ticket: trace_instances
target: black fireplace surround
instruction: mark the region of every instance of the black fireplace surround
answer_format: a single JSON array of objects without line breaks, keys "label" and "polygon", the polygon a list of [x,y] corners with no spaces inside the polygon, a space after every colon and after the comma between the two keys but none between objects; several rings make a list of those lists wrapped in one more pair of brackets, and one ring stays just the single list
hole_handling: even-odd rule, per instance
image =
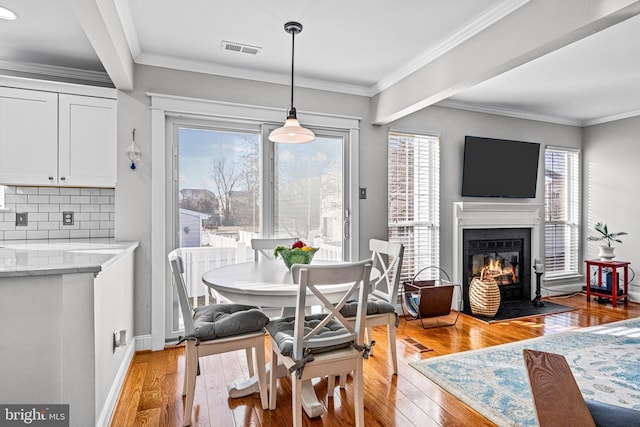
[{"label": "black fireplace surround", "polygon": [[501,297],[501,302],[531,300],[531,228],[485,228],[481,229],[463,229],[463,291],[464,311],[471,314],[468,296],[469,284],[473,278],[479,276],[483,266],[491,264],[500,265],[504,274],[493,272],[494,278],[498,281]]}]

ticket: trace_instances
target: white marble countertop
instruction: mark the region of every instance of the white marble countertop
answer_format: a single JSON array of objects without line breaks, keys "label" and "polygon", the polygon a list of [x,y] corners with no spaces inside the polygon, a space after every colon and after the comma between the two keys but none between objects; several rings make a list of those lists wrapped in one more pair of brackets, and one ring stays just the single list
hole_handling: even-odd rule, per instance
[{"label": "white marble countertop", "polygon": [[112,239],[103,238],[99,239],[71,239],[49,240],[20,240],[0,241],[0,278],[21,276],[80,273],[92,272],[96,275],[119,258],[133,251],[138,246],[138,242],[118,241]]}]

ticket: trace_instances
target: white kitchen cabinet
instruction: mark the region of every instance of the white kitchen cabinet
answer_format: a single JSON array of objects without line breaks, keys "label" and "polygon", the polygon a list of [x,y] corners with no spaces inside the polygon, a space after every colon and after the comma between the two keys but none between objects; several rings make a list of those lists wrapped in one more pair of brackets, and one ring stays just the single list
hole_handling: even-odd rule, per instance
[{"label": "white kitchen cabinet", "polygon": [[57,180],[58,160],[58,94],[54,93],[4,87],[0,87],[0,184],[41,185],[51,185],[53,180]]},{"label": "white kitchen cabinet", "polygon": [[116,128],[117,124],[116,109],[116,100],[65,94],[59,94],[59,144],[58,185],[67,186],[115,187],[116,177]]},{"label": "white kitchen cabinet", "polygon": [[115,187],[116,177],[116,134],[117,120],[115,99],[5,87],[0,87],[0,184],[23,185],[84,187]]}]

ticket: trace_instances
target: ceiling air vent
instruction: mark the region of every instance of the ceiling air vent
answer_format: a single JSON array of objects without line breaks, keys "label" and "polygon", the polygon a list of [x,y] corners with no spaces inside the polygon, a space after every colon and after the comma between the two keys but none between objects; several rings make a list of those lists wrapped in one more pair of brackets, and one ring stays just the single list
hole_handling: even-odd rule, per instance
[{"label": "ceiling air vent", "polygon": [[261,52],[262,48],[261,47],[248,45],[235,42],[226,41],[222,41],[221,49],[226,51],[230,51],[255,55]]}]

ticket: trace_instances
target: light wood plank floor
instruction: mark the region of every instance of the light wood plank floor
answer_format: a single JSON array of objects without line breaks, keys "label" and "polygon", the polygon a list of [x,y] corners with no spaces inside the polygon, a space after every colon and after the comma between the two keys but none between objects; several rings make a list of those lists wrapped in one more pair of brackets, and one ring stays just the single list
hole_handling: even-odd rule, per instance
[{"label": "light wood plank floor", "polygon": [[[369,426],[491,426],[491,422],[440,388],[407,365],[412,361],[567,331],[572,329],[606,323],[640,316],[640,304],[632,303],[615,308],[594,301],[587,303],[584,294],[552,300],[578,309],[567,313],[489,324],[461,314],[456,326],[423,330],[419,321],[401,321],[397,331],[399,367],[399,376],[392,375],[387,360],[386,328],[379,328],[374,331],[376,342],[375,355],[365,361],[365,424]],[[181,395],[184,369],[184,351],[182,347],[172,347],[163,351],[137,353],[129,370],[112,422],[112,427],[147,426],[182,426],[183,399]],[[290,399],[291,385],[289,379],[281,379],[278,390],[277,409],[273,411],[262,411],[258,394],[244,398],[228,399],[226,384],[237,378],[248,376],[244,351],[205,358],[202,368],[203,375],[198,377],[193,414],[193,426],[271,426],[286,427],[292,424]],[[336,390],[333,398],[327,398],[327,382],[319,379],[315,384],[316,393],[326,407],[325,414],[315,419],[309,419],[303,414],[305,426],[353,426],[352,385],[350,378],[346,390]],[[411,339],[433,350],[423,353],[405,339]]]}]

